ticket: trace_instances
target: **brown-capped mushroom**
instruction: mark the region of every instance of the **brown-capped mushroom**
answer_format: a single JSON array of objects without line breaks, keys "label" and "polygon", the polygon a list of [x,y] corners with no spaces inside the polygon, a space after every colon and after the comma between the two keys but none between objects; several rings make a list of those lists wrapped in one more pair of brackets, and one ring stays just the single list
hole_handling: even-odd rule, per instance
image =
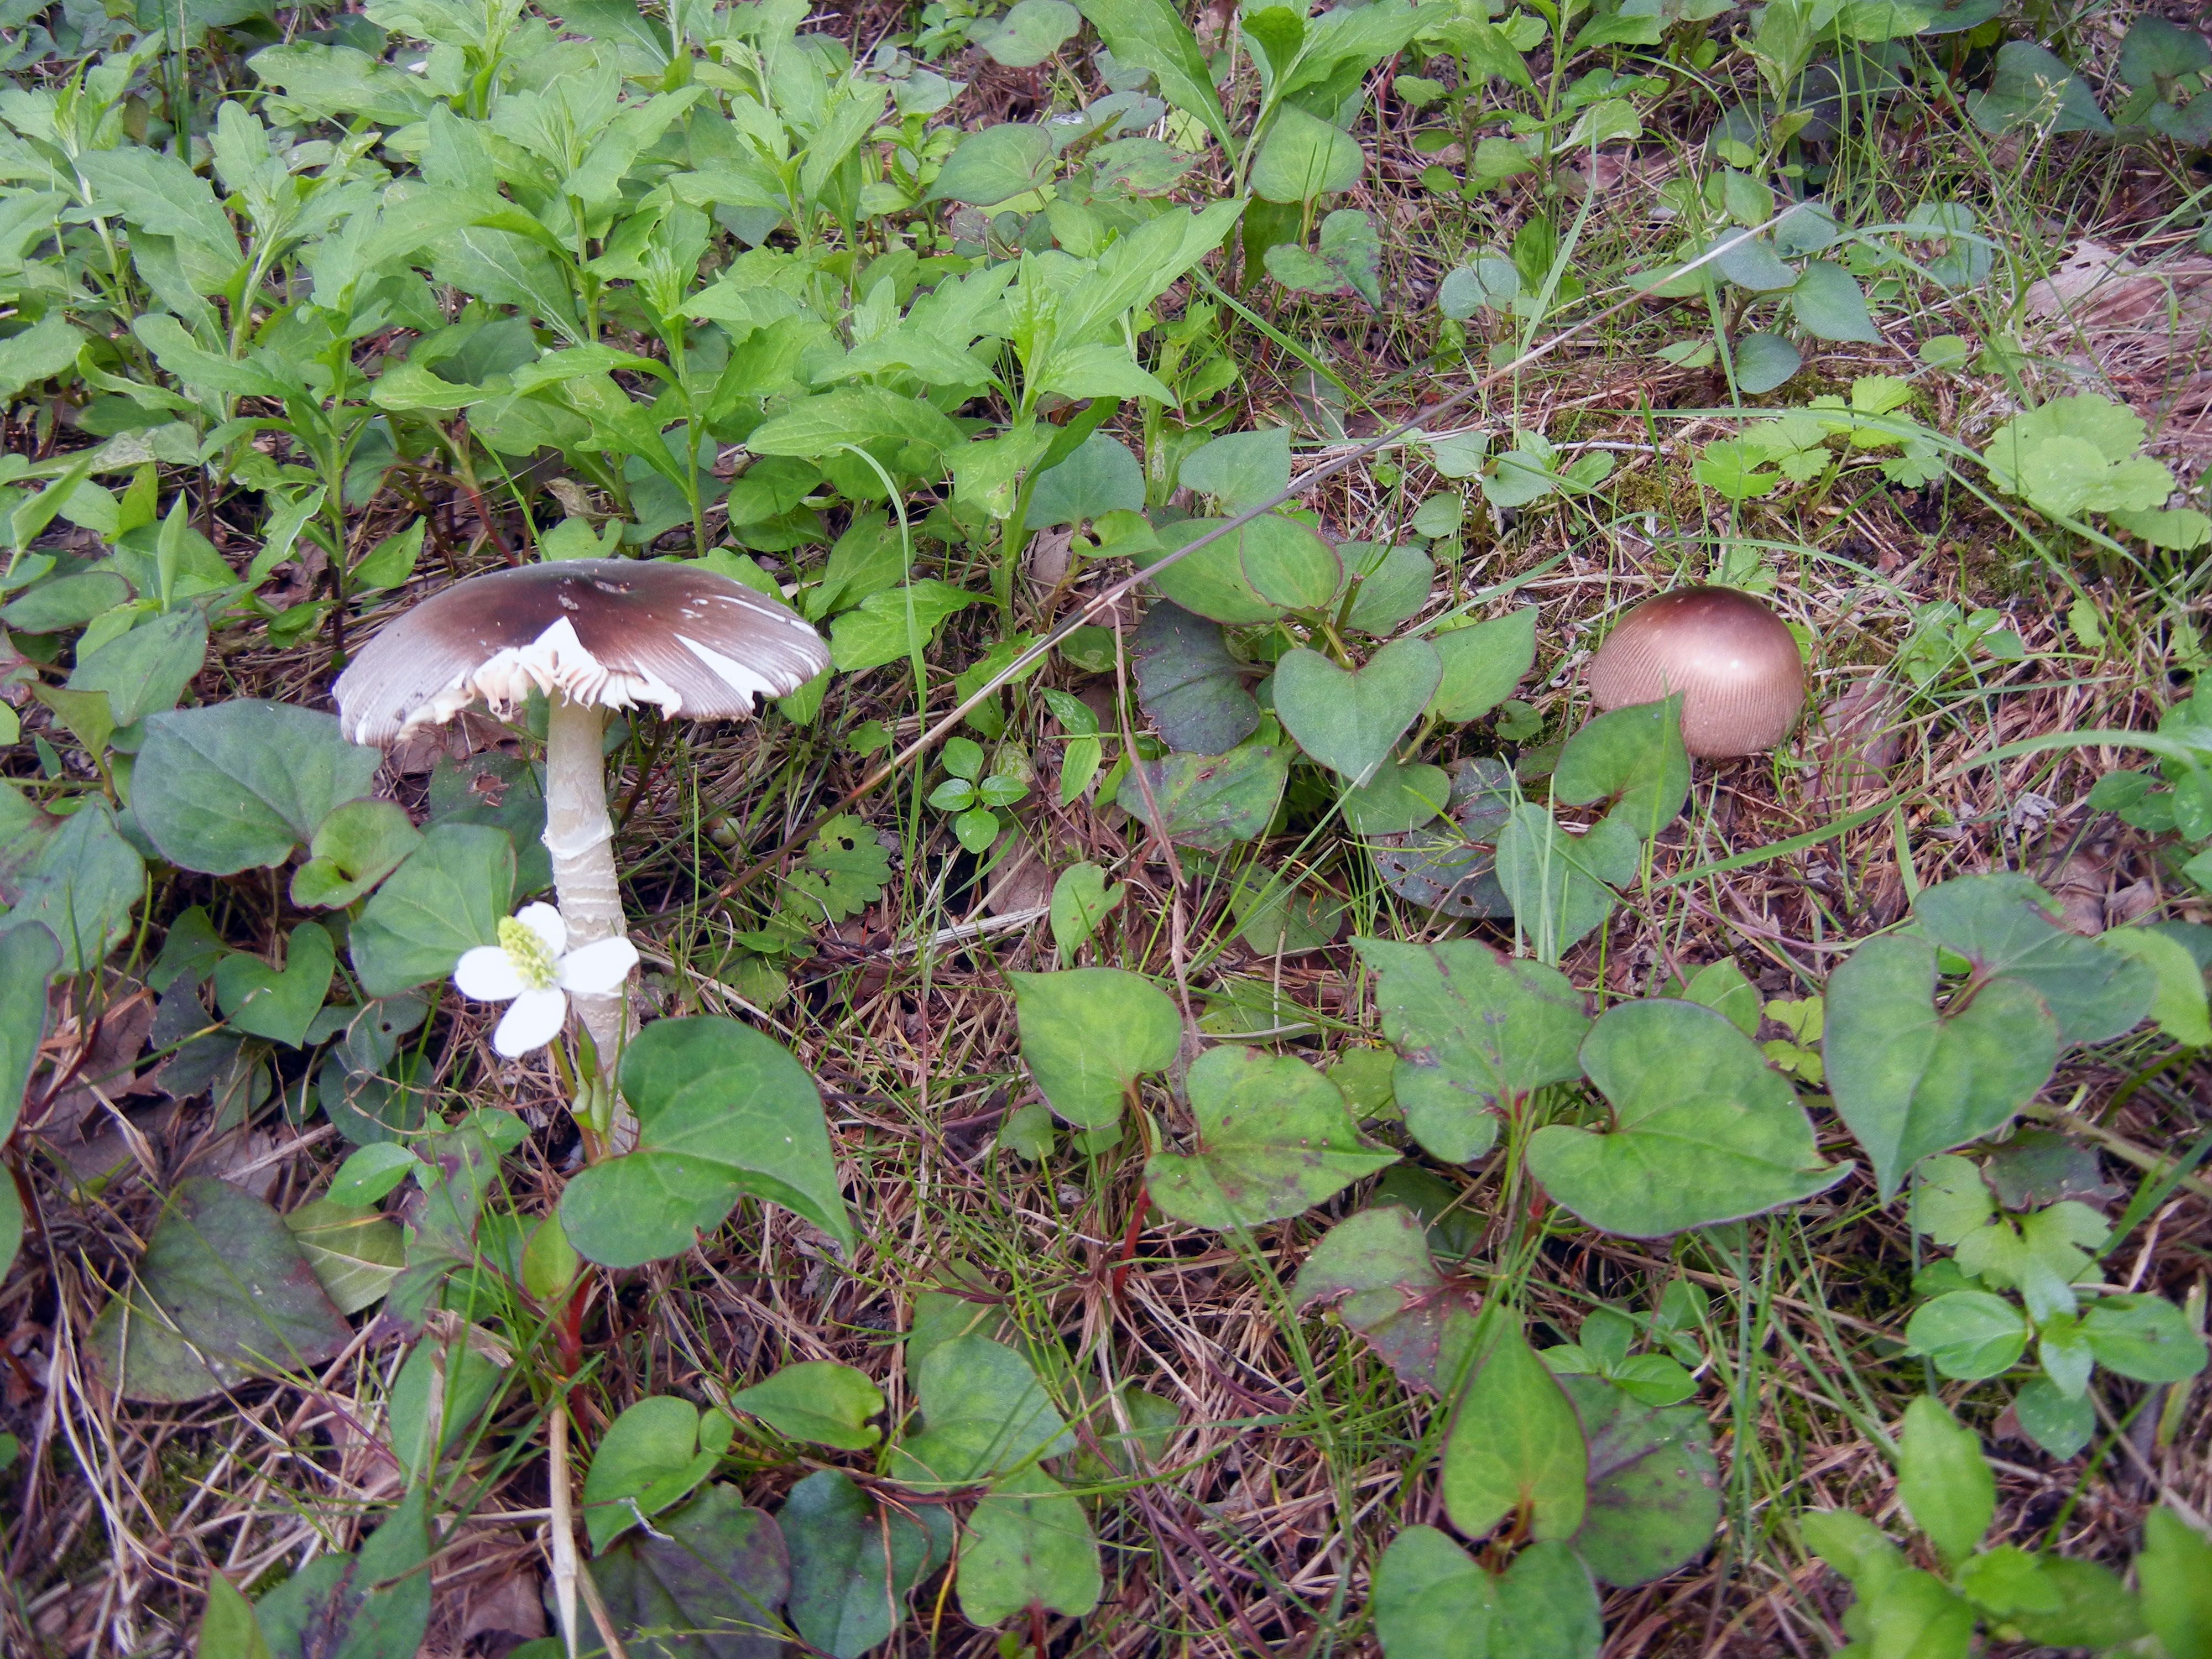
[{"label": "brown-capped mushroom", "polygon": [[1778,744],[1795,725],[1806,697],[1802,661],[1796,638],[1775,613],[1750,595],[1723,587],[1690,587],[1660,596],[1637,607],[1614,628],[1589,663],[1587,680],[1594,702],[1603,710],[1661,701],[1677,691],[1684,696],[1682,725],[1686,748],[1693,757],[1718,757],[1753,754]]},{"label": "brown-capped mushroom", "polygon": [[[649,703],[687,719],[743,719],[754,714],[757,698],[791,693],[830,666],[827,647],[811,626],[783,605],[696,566],[620,559],[584,559],[521,567],[469,579],[421,601],[386,625],[341,676],[334,689],[343,733],[351,741],[385,747],[420,726],[441,724],[474,702],[510,717],[534,689],[547,697],[546,832],[560,914],[574,945],[626,935],[605,801],[601,741],[606,709]],[[573,999],[605,1068],[623,1038],[626,998],[620,992]]]}]

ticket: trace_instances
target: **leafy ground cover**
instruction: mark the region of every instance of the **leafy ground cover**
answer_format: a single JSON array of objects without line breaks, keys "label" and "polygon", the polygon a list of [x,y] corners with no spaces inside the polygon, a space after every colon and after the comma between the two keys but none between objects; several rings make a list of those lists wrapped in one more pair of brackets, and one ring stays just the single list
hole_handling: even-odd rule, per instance
[{"label": "leafy ground cover", "polygon": [[[1163,0],[1023,0],[810,16],[802,5],[376,0],[360,11],[21,4],[0,11],[6,787],[0,790],[0,1326],[4,1645],[34,1655],[976,1654],[1525,1656],[2212,1650],[2205,1365],[2212,708],[2203,695],[2212,48],[2192,8],[1976,0],[1432,0],[1178,11]],[[823,633],[831,667],[740,725],[620,715],[604,747],[638,1026],[618,1055],[494,1035],[518,992],[557,996],[541,696],[365,749],[342,737],[331,688],[365,642],[428,593],[519,563],[670,558],[786,601]],[[1763,596],[1800,641],[1810,694],[1800,727],[1771,754],[1692,761],[1675,701],[1595,712],[1583,667],[1635,601],[1698,581]]]}]

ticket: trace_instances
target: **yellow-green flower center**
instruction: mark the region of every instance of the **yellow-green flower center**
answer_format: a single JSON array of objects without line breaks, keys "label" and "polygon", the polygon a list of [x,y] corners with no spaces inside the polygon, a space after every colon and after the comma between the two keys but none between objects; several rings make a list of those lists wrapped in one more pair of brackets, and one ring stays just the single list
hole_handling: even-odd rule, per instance
[{"label": "yellow-green flower center", "polygon": [[550,989],[557,984],[556,960],[544,938],[520,920],[512,916],[501,919],[498,924],[498,940],[527,988],[536,990]]}]

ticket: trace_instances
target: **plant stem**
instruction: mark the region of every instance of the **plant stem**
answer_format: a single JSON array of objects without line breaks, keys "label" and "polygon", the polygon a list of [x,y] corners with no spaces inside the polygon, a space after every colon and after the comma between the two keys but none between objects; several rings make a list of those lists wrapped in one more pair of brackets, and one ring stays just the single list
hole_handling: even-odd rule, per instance
[{"label": "plant stem", "polygon": [[[550,856],[558,905],[572,948],[627,934],[611,846],[612,828],[606,809],[602,754],[603,711],[556,692],[548,702],[544,842]],[[580,1020],[592,1039],[602,1075],[609,1074],[625,1035],[627,994],[571,994]]]}]

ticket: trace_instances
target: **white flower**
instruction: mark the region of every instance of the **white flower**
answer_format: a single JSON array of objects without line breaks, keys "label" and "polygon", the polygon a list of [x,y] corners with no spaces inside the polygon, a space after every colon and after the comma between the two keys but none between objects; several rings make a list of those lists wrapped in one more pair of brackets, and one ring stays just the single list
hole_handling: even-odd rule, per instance
[{"label": "white flower", "polygon": [[638,960],[637,951],[626,938],[608,938],[569,951],[566,924],[554,906],[537,902],[499,922],[499,945],[476,947],[461,955],[453,976],[458,989],[473,1000],[513,1002],[495,1031],[492,1045],[501,1056],[516,1057],[545,1046],[558,1036],[565,1022],[569,994],[609,994],[618,988]]}]

